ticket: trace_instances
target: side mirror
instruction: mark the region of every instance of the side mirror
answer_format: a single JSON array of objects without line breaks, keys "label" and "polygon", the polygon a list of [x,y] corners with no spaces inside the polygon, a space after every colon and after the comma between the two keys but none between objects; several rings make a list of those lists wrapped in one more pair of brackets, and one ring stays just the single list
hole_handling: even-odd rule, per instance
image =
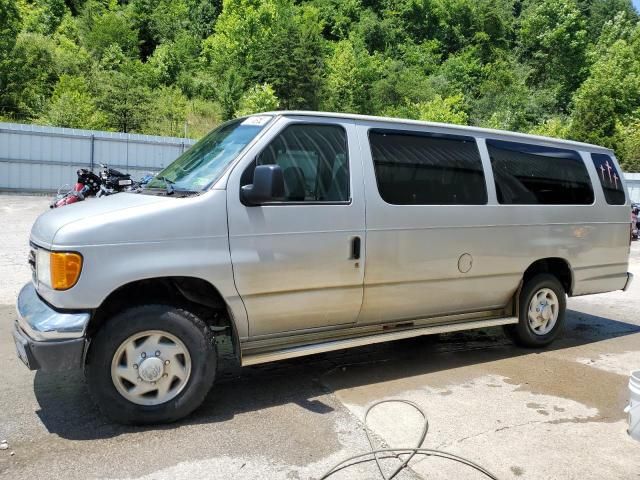
[{"label": "side mirror", "polygon": [[258,165],[254,171],[253,184],[241,187],[241,200],[245,205],[254,206],[280,199],[284,197],[284,181],[282,169],[279,165]]}]

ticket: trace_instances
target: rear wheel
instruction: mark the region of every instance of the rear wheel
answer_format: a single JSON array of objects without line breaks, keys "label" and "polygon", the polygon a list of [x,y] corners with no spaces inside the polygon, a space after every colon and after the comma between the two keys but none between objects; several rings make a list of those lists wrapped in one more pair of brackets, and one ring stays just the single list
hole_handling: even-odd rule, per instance
[{"label": "rear wheel", "polygon": [[201,319],[186,310],[162,305],[147,305],[126,310],[108,321],[92,340],[88,355],[85,373],[91,394],[104,414],[118,423],[133,424],[163,423],[177,420],[187,415],[200,405],[215,379],[216,365],[216,353],[213,335]]},{"label": "rear wheel", "polygon": [[519,324],[510,325],[505,328],[508,335],[516,343],[521,346],[538,348],[547,346],[555,340],[562,330],[565,318],[566,304],[566,294],[563,286],[555,276],[548,274],[538,274],[526,282],[521,291],[519,301]]}]

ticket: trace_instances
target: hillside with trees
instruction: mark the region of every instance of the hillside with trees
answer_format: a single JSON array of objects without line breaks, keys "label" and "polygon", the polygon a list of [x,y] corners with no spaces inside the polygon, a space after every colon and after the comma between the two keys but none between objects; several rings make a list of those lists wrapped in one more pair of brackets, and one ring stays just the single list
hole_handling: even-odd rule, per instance
[{"label": "hillside with trees", "polygon": [[640,17],[629,0],[128,0],[0,0],[0,119],[68,127],[198,137],[226,119],[243,114],[279,108],[339,111],[402,117],[506,129],[585,141],[614,147],[626,171],[640,171]]}]

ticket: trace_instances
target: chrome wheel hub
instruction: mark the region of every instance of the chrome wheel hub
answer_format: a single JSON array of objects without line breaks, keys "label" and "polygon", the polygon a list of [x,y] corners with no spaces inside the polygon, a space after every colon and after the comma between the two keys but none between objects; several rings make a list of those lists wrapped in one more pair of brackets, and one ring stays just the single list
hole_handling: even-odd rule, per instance
[{"label": "chrome wheel hub", "polygon": [[191,358],[188,350],[182,341],[168,332],[154,330],[136,333],[125,340],[118,348],[113,357],[111,367],[111,377],[117,391],[125,398],[133,403],[140,405],[158,405],[169,401],[177,396],[187,384],[191,371]]},{"label": "chrome wheel hub", "polygon": [[550,288],[542,288],[534,294],[530,302],[528,313],[528,317],[529,325],[534,333],[538,335],[544,335],[550,332],[557,322],[559,311],[559,302],[555,293]]},{"label": "chrome wheel hub", "polygon": [[144,359],[140,364],[138,368],[139,375],[143,381],[150,382],[154,382],[160,379],[164,372],[164,363],[160,358],[156,357]]}]

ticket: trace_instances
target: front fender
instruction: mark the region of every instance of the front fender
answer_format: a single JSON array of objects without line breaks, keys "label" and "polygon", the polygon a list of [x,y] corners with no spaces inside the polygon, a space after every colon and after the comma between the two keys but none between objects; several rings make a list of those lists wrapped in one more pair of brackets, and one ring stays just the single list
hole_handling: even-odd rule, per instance
[{"label": "front fender", "polygon": [[[108,214],[65,226],[56,236],[52,245],[53,250],[77,251],[83,255],[83,268],[79,279],[75,286],[66,291],[55,291],[41,284],[37,292],[53,306],[63,309],[85,310],[98,308],[111,293],[126,284],[145,279],[182,276],[200,278],[215,286],[230,307],[240,336],[248,336],[246,311],[235,287],[229,248],[226,215],[226,192],[222,190],[213,190],[199,197],[189,198],[174,198],[171,203],[164,202],[159,206],[150,205],[135,215]],[[74,239],[83,239],[78,244]]]}]

